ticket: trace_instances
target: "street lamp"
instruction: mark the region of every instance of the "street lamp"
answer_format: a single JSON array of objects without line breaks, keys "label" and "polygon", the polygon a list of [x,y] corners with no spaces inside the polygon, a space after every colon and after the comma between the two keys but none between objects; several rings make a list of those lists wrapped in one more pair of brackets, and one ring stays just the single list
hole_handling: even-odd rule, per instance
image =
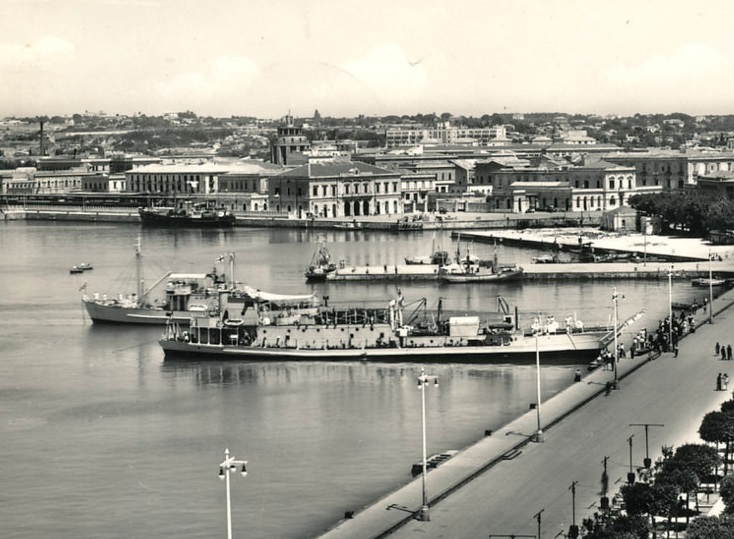
[{"label": "street lamp", "polygon": [[713,256],[711,251],[709,248],[708,258],[709,280],[709,323],[712,324],[713,322],[713,291],[712,268],[712,258]]},{"label": "street lamp", "polygon": [[227,535],[228,539],[232,539],[231,499],[230,492],[230,473],[236,471],[238,466],[242,466],[240,471],[243,477],[247,475],[247,471],[246,467],[247,461],[237,460],[229,455],[229,450],[225,448],[225,460],[220,464],[219,475],[220,480],[226,480],[226,491],[227,513]]},{"label": "street lamp", "polygon": [[673,264],[671,264],[670,269],[668,273],[669,295],[669,340],[668,344],[670,351],[673,351],[672,330],[673,323],[672,308],[672,282],[673,268]]},{"label": "street lamp", "polygon": [[540,315],[538,315],[538,327],[535,333],[536,341],[536,391],[537,403],[536,407],[537,423],[537,429],[534,438],[535,442],[539,443],[543,442],[543,433],[541,427],[541,415],[540,411],[541,403],[540,369],[539,335],[540,331]]},{"label": "street lamp", "polygon": [[576,524],[575,515],[576,486],[579,482],[574,480],[569,488],[572,493],[572,523],[569,532],[568,537],[571,539],[576,539],[579,534],[579,529]]},{"label": "street lamp", "polygon": [[664,427],[664,424],[655,424],[643,423],[641,424],[631,424],[628,426],[644,426],[645,430],[645,452],[644,467],[649,469],[651,465],[651,460],[649,457],[649,448],[648,437],[649,427]]},{"label": "street lamp", "polygon": [[422,505],[418,516],[420,521],[429,521],[430,517],[427,494],[427,471],[426,448],[426,423],[425,400],[425,388],[429,383],[433,382],[434,386],[438,388],[438,377],[426,375],[423,367],[418,378],[417,383],[421,391],[422,415]]},{"label": "street lamp", "polygon": [[615,286],[613,289],[613,316],[614,348],[614,377],[613,388],[618,389],[618,365],[619,357],[618,340],[618,294]]},{"label": "street lamp", "polygon": [[627,480],[630,485],[634,484],[635,480],[635,475],[633,469],[633,458],[632,456],[633,442],[632,442],[634,435],[632,435],[628,438],[629,448],[629,471],[627,475]]}]

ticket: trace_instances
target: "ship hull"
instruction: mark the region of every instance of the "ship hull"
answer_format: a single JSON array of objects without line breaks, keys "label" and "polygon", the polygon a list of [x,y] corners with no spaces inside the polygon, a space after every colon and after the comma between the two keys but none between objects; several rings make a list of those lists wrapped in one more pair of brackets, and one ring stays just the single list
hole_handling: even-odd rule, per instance
[{"label": "ship hull", "polygon": [[231,227],[235,225],[236,220],[233,215],[228,215],[221,217],[213,217],[209,218],[203,217],[177,216],[163,215],[154,213],[140,212],[141,223],[146,226],[171,227],[191,227],[204,228]]},{"label": "ship hull", "polygon": [[151,325],[164,325],[170,322],[176,322],[182,324],[188,325],[191,317],[192,313],[188,311],[168,311],[161,309],[120,306],[118,305],[107,305],[92,301],[82,301],[85,307],[89,316],[94,323],[117,323]]},{"label": "ship hull", "polygon": [[506,363],[521,364],[534,362],[538,352],[544,364],[569,365],[596,358],[599,352],[601,333],[543,335],[539,337],[536,350],[536,339],[532,337],[520,337],[505,345],[423,346],[419,345],[406,347],[324,348],[269,347],[228,345],[196,344],[175,339],[164,339],[159,342],[167,359],[222,360],[287,361],[352,361],[458,363]]}]

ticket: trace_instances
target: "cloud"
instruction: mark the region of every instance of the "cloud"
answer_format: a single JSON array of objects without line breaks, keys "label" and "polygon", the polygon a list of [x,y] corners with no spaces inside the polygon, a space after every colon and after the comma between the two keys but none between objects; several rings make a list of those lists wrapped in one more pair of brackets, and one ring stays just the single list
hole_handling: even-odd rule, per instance
[{"label": "cloud", "polygon": [[363,56],[346,61],[342,67],[368,88],[370,92],[377,95],[380,101],[390,108],[404,106],[413,103],[423,95],[427,86],[427,72],[420,58],[410,61],[403,50],[394,43],[390,42],[376,45]]}]

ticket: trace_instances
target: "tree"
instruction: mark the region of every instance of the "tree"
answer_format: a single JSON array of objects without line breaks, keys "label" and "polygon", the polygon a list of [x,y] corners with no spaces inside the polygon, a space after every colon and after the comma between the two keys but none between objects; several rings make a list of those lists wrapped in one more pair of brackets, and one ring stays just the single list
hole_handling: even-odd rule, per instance
[{"label": "tree", "polygon": [[667,517],[668,523],[668,529],[670,529],[672,518],[676,513],[678,509],[678,488],[670,484],[656,482],[652,487],[654,500],[653,507],[653,514]]},{"label": "tree", "polygon": [[722,500],[725,505],[725,512],[729,514],[734,514],[734,476],[727,476],[722,479],[719,492]]},{"label": "tree", "polygon": [[663,473],[668,469],[678,469],[689,470],[700,479],[710,476],[716,466],[720,464],[720,458],[716,449],[704,444],[685,444],[677,448],[672,458],[667,461],[663,468]]},{"label": "tree", "polygon": [[724,471],[725,476],[728,471],[729,454],[731,447],[731,442],[734,441],[734,413],[726,413],[719,411],[714,411],[705,415],[699,428],[699,434],[702,440],[708,442],[725,444]]},{"label": "tree", "polygon": [[729,515],[722,515],[720,516],[701,516],[692,521],[687,529],[686,536],[689,539],[734,539],[734,518]]}]

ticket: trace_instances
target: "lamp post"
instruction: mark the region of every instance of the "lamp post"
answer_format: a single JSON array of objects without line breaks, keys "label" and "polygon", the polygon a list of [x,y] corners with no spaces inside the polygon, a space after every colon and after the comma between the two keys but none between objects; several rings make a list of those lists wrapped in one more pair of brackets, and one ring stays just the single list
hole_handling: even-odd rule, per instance
[{"label": "lamp post", "polygon": [[430,519],[427,492],[427,471],[426,448],[426,423],[425,400],[425,388],[429,383],[433,382],[434,386],[438,387],[438,377],[426,375],[423,367],[417,381],[418,385],[421,391],[422,415],[422,505],[418,516],[420,521],[429,521]]},{"label": "lamp post", "polygon": [[579,534],[579,527],[576,525],[575,514],[576,486],[579,482],[574,480],[569,488],[572,494],[572,523],[569,532],[568,537],[572,539],[576,539]]},{"label": "lamp post", "polygon": [[540,374],[540,359],[539,344],[540,322],[540,315],[539,318],[539,326],[535,333],[536,339],[536,393],[537,403],[536,407],[537,423],[537,429],[533,440],[538,443],[543,442],[543,433],[541,427],[541,414],[540,410],[541,406],[541,397]]},{"label": "lamp post", "polygon": [[644,426],[645,430],[645,452],[644,467],[649,469],[651,465],[651,460],[649,457],[649,448],[648,437],[649,427],[664,427],[664,424],[655,424],[644,423],[640,424],[630,424],[629,427],[636,426]]},{"label": "lamp post", "polygon": [[671,264],[670,269],[668,273],[669,295],[669,340],[668,344],[670,351],[673,351],[672,330],[673,323],[672,308],[672,282],[673,268],[673,264]]},{"label": "lamp post", "polygon": [[629,448],[629,459],[630,457],[629,466],[629,471],[627,475],[627,480],[630,485],[634,484],[635,480],[635,475],[633,469],[633,458],[632,456],[633,442],[632,442],[634,435],[632,435],[628,438]]},{"label": "lamp post", "polygon": [[613,387],[614,389],[618,388],[618,363],[619,359],[618,338],[618,294],[615,286],[613,289],[613,316],[614,348],[614,378]]},{"label": "lamp post", "polygon": [[709,248],[708,258],[709,280],[709,323],[712,324],[713,322],[713,291],[712,268],[712,258],[713,256],[711,251]]},{"label": "lamp post", "polygon": [[534,515],[534,517],[537,521],[537,535],[538,539],[541,539],[541,528],[542,518],[541,516],[544,511],[544,508]]},{"label": "lamp post", "polygon": [[237,467],[241,465],[241,473],[243,477],[247,475],[247,471],[246,467],[247,461],[237,460],[229,455],[229,450],[225,449],[225,460],[220,464],[219,475],[220,480],[226,480],[226,491],[227,513],[227,538],[232,539],[231,499],[230,492],[230,473],[236,471]]}]

